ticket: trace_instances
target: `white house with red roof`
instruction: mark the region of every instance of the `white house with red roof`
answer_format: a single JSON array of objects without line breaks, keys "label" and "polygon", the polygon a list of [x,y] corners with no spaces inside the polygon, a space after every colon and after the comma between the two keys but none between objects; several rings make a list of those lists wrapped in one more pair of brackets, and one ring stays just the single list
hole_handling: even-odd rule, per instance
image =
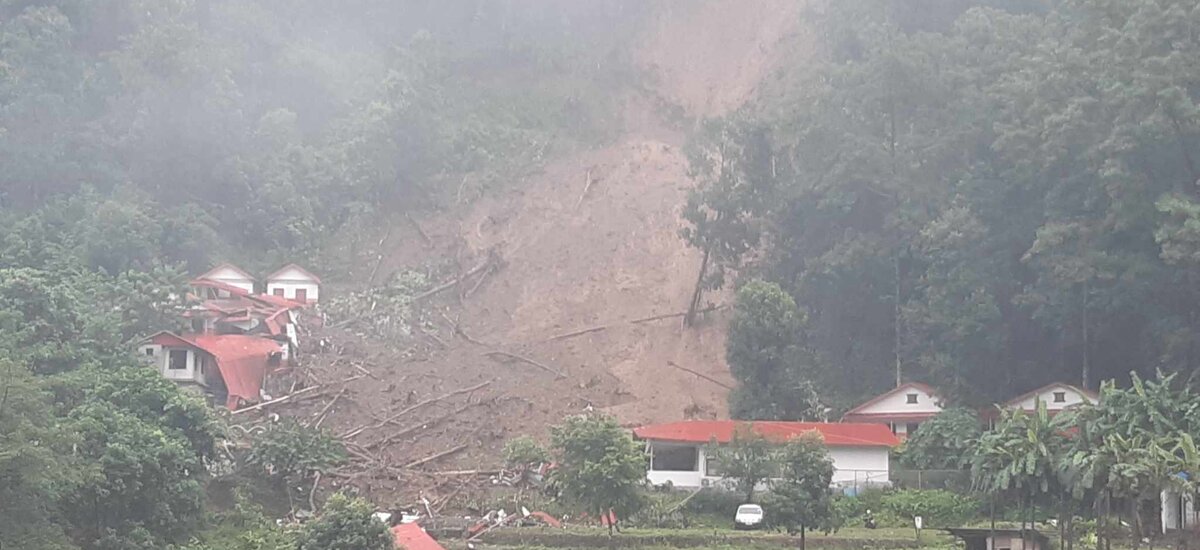
[{"label": "white house with red roof", "polygon": [[253,293],[255,288],[255,280],[254,276],[242,269],[232,264],[227,263],[223,263],[196,278],[199,279],[208,280],[223,283],[230,286],[239,288],[248,293]]},{"label": "white house with red roof", "polygon": [[162,376],[200,393],[212,395],[217,401],[224,402],[228,408],[235,409],[244,404],[262,401],[262,389],[269,375],[287,367],[287,341],[240,334],[179,334],[163,331],[142,341],[137,350],[148,364],[158,369]]},{"label": "white house with red roof", "polygon": [[889,391],[875,397],[853,408],[842,417],[843,422],[874,423],[887,425],[894,435],[902,439],[916,431],[920,424],[935,416],[943,410],[942,400],[935,389],[925,384],[915,382],[903,384]]},{"label": "white house with red roof", "polygon": [[303,304],[311,304],[319,302],[320,278],[295,264],[288,264],[266,277],[266,294],[288,299]]},{"label": "white house with red roof", "polygon": [[901,442],[882,424],[720,420],[716,421],[688,421],[642,426],[633,430],[634,437],[645,441],[650,458],[649,481],[657,486],[668,483],[681,488],[697,488],[718,484],[722,478],[718,466],[706,456],[706,447],[714,440],[719,444],[732,442],[734,432],[745,426],[771,441],[782,443],[808,432],[820,435],[829,451],[834,467],[833,483],[838,486],[852,486],[857,487],[886,485],[889,481],[889,452]]}]

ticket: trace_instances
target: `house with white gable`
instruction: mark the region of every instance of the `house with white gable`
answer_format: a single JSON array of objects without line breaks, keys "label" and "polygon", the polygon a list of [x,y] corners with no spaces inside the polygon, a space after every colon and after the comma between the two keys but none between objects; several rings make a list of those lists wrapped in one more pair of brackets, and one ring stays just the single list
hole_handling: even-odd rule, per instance
[{"label": "house with white gable", "polygon": [[925,384],[912,382],[904,384],[871,399],[851,409],[842,418],[842,422],[885,424],[898,438],[903,439],[917,430],[920,424],[934,417],[943,410],[943,404],[935,389]]},{"label": "house with white gable", "polygon": [[266,294],[288,299],[303,304],[313,304],[319,301],[320,278],[295,264],[288,264],[266,277]]},{"label": "house with white gable", "polygon": [[222,263],[209,271],[196,278],[198,279],[211,280],[242,289],[248,293],[253,293],[255,286],[255,277],[242,269],[232,264],[226,263]]},{"label": "house with white gable", "polygon": [[1094,392],[1065,383],[1057,382],[1043,386],[1020,395],[1000,405],[1001,408],[1013,410],[1018,409],[1029,412],[1033,412],[1037,410],[1039,402],[1044,403],[1049,414],[1054,415],[1064,410],[1088,403],[1093,404],[1098,402],[1099,396]]}]

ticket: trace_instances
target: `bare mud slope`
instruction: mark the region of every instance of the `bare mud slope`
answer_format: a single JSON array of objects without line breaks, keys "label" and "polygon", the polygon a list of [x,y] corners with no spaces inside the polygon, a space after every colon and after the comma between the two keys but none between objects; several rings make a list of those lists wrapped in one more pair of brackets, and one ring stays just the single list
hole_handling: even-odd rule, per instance
[{"label": "bare mud slope", "polygon": [[[351,438],[357,459],[377,463],[384,476],[358,474],[350,481],[379,496],[396,489],[396,478],[413,480],[420,470],[452,470],[496,465],[504,440],[520,433],[541,437],[566,414],[593,408],[609,411],[626,425],[694,417],[711,418],[726,416],[726,395],[733,382],[724,361],[725,313],[716,311],[697,327],[684,328],[676,314],[685,308],[698,271],[699,255],[679,238],[681,208],[691,185],[682,148],[686,132],[662,121],[664,98],[695,119],[723,114],[745,103],[780,60],[780,45],[800,32],[802,2],[795,0],[681,0],[668,5],[649,22],[634,56],[653,82],[651,93],[631,91],[623,107],[624,133],[612,143],[550,162],[539,175],[455,210],[415,220],[427,236],[419,236],[407,220],[393,220],[393,240],[405,243],[384,255],[380,274],[422,264],[433,254],[451,255],[468,269],[494,254],[500,266],[430,300],[431,334],[418,351],[401,354],[384,343],[329,328],[320,333],[332,350],[319,355],[322,379],[335,380],[368,370],[373,374],[348,384],[343,398],[332,406],[324,425],[343,435],[367,427]],[[297,407],[296,413],[321,413],[328,398]],[[424,405],[426,400],[483,384],[478,389]],[[449,454],[418,465],[412,462],[445,452]]]}]

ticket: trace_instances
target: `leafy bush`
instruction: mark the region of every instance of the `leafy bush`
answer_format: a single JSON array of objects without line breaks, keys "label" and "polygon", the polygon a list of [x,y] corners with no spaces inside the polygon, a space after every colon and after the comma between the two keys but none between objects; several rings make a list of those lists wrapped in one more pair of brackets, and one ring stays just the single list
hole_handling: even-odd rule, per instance
[{"label": "leafy bush", "polygon": [[949,470],[964,468],[969,461],[973,449],[981,433],[981,423],[977,414],[967,409],[946,409],[923,424],[917,432],[909,437],[901,454],[901,463],[906,466],[919,469],[937,469]]},{"label": "leafy bush", "polygon": [[689,500],[685,507],[688,511],[698,514],[705,514],[722,515],[732,517],[738,506],[744,503],[742,497],[739,493],[709,488],[701,489],[701,490]]},{"label": "leafy bush", "polygon": [[339,493],[331,496],[325,508],[318,518],[304,525],[298,537],[298,550],[393,550],[394,544],[386,525],[373,516],[373,507],[366,501]]},{"label": "leafy bush", "polygon": [[549,461],[549,453],[544,447],[531,437],[527,436],[521,436],[508,441],[503,450],[505,462],[509,467],[526,467],[532,464],[539,464]]},{"label": "leafy bush", "polygon": [[254,437],[248,461],[262,466],[272,475],[288,478],[299,479],[305,478],[339,464],[345,460],[345,451],[343,446],[324,431],[308,428],[290,419],[272,425],[265,431]]},{"label": "leafy bush", "polygon": [[978,515],[981,504],[977,498],[943,490],[904,490],[884,494],[881,503],[884,510],[909,521],[916,516],[922,516],[925,527],[947,527],[961,524],[969,521]]}]

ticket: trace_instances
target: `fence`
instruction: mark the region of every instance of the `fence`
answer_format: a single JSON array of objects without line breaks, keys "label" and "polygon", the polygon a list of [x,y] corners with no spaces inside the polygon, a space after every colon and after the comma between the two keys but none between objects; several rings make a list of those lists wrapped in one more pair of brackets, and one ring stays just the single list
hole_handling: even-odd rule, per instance
[{"label": "fence", "polygon": [[963,491],[970,489],[970,477],[969,472],[961,470],[929,470],[893,469],[890,473],[890,480],[893,486],[900,488],[915,489],[943,489]]}]

